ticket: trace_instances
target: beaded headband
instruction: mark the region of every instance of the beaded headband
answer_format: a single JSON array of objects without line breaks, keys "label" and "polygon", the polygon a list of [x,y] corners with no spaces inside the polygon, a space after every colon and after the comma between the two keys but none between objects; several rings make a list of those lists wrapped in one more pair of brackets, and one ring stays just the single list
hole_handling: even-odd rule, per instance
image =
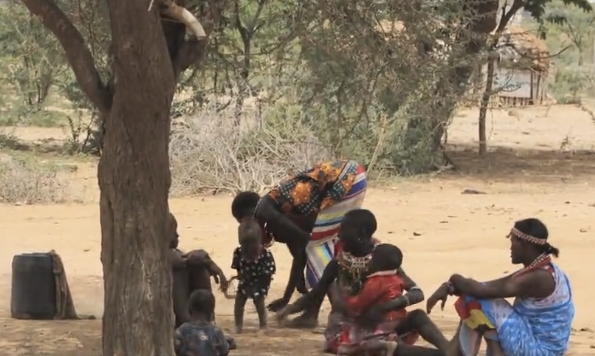
[{"label": "beaded headband", "polygon": [[513,236],[530,243],[537,245],[545,245],[548,243],[546,239],[540,239],[522,232],[516,228],[512,228],[510,233],[508,236],[509,238]]}]

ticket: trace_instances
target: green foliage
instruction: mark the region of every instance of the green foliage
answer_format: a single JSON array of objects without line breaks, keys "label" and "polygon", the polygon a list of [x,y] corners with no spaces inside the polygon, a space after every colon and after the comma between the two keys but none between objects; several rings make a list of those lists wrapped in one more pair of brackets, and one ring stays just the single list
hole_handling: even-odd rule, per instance
[{"label": "green foliage", "polygon": [[[275,145],[314,137],[321,152],[330,152],[333,156],[354,158],[368,166],[410,174],[427,171],[443,164],[440,141],[455,108],[469,86],[471,75],[485,57],[487,34],[493,19],[462,2],[359,1],[333,0],[326,2],[231,0],[219,22],[213,24],[206,60],[182,75],[172,110],[173,117],[203,115],[207,108],[223,114],[220,119],[235,127],[257,127],[263,135],[252,132],[241,139],[271,143],[270,135],[276,135]],[[66,125],[71,137],[68,144],[68,152],[89,152],[98,141],[99,115],[80,90],[54,38],[19,5],[9,5],[0,12],[3,46],[7,46],[0,63],[10,100],[2,105],[10,118],[9,124]],[[551,52],[572,46],[554,59],[556,74],[552,87],[557,96],[577,96],[593,87],[589,64],[594,32],[588,0],[525,0],[519,10],[530,12],[536,24],[547,27]],[[59,3],[88,42],[101,76],[106,83],[110,79],[109,22],[104,2],[77,0]],[[187,2],[193,13],[200,13],[203,5],[196,0]],[[50,106],[67,106],[68,114],[58,117]],[[62,103],[48,102],[48,95],[65,99]],[[290,126],[305,130],[296,138]],[[481,4],[498,7],[498,3],[486,1]]]},{"label": "green foliage", "polygon": [[[560,103],[576,103],[584,96],[592,97],[595,93],[595,14],[591,9],[591,4],[586,1],[573,2],[568,0],[555,0],[549,2],[542,26],[546,37],[546,44],[552,56],[552,67],[548,84],[551,95]],[[529,21],[525,21],[524,26],[530,28],[535,26]]]},{"label": "green foliage", "polygon": [[6,101],[3,113],[4,120],[0,123],[5,125],[34,124],[41,126],[55,126],[59,118],[59,114],[44,112],[50,92],[53,86],[63,79],[68,69],[63,52],[54,36],[46,31],[37,19],[32,17],[23,5],[10,3],[0,7],[0,40],[2,52],[0,59],[0,80],[8,86],[2,91]]}]

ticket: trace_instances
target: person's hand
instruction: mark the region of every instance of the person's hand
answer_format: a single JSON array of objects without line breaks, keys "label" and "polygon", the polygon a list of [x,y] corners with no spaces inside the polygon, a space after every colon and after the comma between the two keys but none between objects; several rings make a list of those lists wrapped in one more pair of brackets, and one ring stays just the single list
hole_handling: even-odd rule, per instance
[{"label": "person's hand", "polygon": [[210,261],[208,268],[209,273],[213,278],[216,284],[220,285],[219,289],[223,291],[227,289],[228,284],[228,280],[223,272],[214,262]]},{"label": "person's hand", "polygon": [[[218,278],[220,281],[220,288],[218,288],[222,291],[227,291],[227,290],[229,287],[229,282],[225,275],[221,274]],[[214,277],[215,279],[215,276]]]},{"label": "person's hand", "polygon": [[279,324],[282,324],[288,316],[296,313],[300,311],[300,309],[297,305],[293,304],[290,304],[276,312],[276,319]]},{"label": "person's hand", "polygon": [[275,300],[268,305],[267,308],[270,311],[275,313],[279,311],[287,306],[289,302],[289,298],[280,298],[276,300]]},{"label": "person's hand", "polygon": [[428,299],[426,303],[426,308],[427,314],[430,314],[435,305],[441,300],[441,310],[443,310],[446,302],[449,295],[450,290],[450,286],[448,282],[442,284]]}]

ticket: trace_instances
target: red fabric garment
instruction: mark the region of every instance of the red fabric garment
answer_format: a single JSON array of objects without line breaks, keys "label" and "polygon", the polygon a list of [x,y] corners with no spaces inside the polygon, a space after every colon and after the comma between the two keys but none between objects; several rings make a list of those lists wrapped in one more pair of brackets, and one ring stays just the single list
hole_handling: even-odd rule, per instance
[{"label": "red fabric garment", "polygon": [[[394,271],[387,271],[385,272],[378,272],[367,277],[360,292],[356,295],[347,297],[346,301],[346,305],[350,312],[356,315],[360,315],[367,311],[373,305],[390,301],[403,295],[403,279]],[[404,308],[400,310],[388,312],[385,316],[386,321],[395,320],[404,317],[408,314]]]}]

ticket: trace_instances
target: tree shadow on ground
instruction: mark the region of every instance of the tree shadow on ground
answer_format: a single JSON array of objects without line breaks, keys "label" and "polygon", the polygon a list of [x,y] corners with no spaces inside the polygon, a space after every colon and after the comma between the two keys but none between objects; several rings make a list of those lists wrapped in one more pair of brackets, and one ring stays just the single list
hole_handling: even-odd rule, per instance
[{"label": "tree shadow on ground", "polygon": [[458,170],[452,170],[446,173],[446,176],[454,176],[467,175],[497,181],[506,181],[529,180],[537,182],[557,182],[590,177],[595,177],[595,151],[585,150],[573,150],[569,151],[555,150],[517,149],[506,147],[492,147],[489,153],[484,158],[478,155],[476,146],[464,146],[458,145],[456,150],[448,151],[449,156]]}]

